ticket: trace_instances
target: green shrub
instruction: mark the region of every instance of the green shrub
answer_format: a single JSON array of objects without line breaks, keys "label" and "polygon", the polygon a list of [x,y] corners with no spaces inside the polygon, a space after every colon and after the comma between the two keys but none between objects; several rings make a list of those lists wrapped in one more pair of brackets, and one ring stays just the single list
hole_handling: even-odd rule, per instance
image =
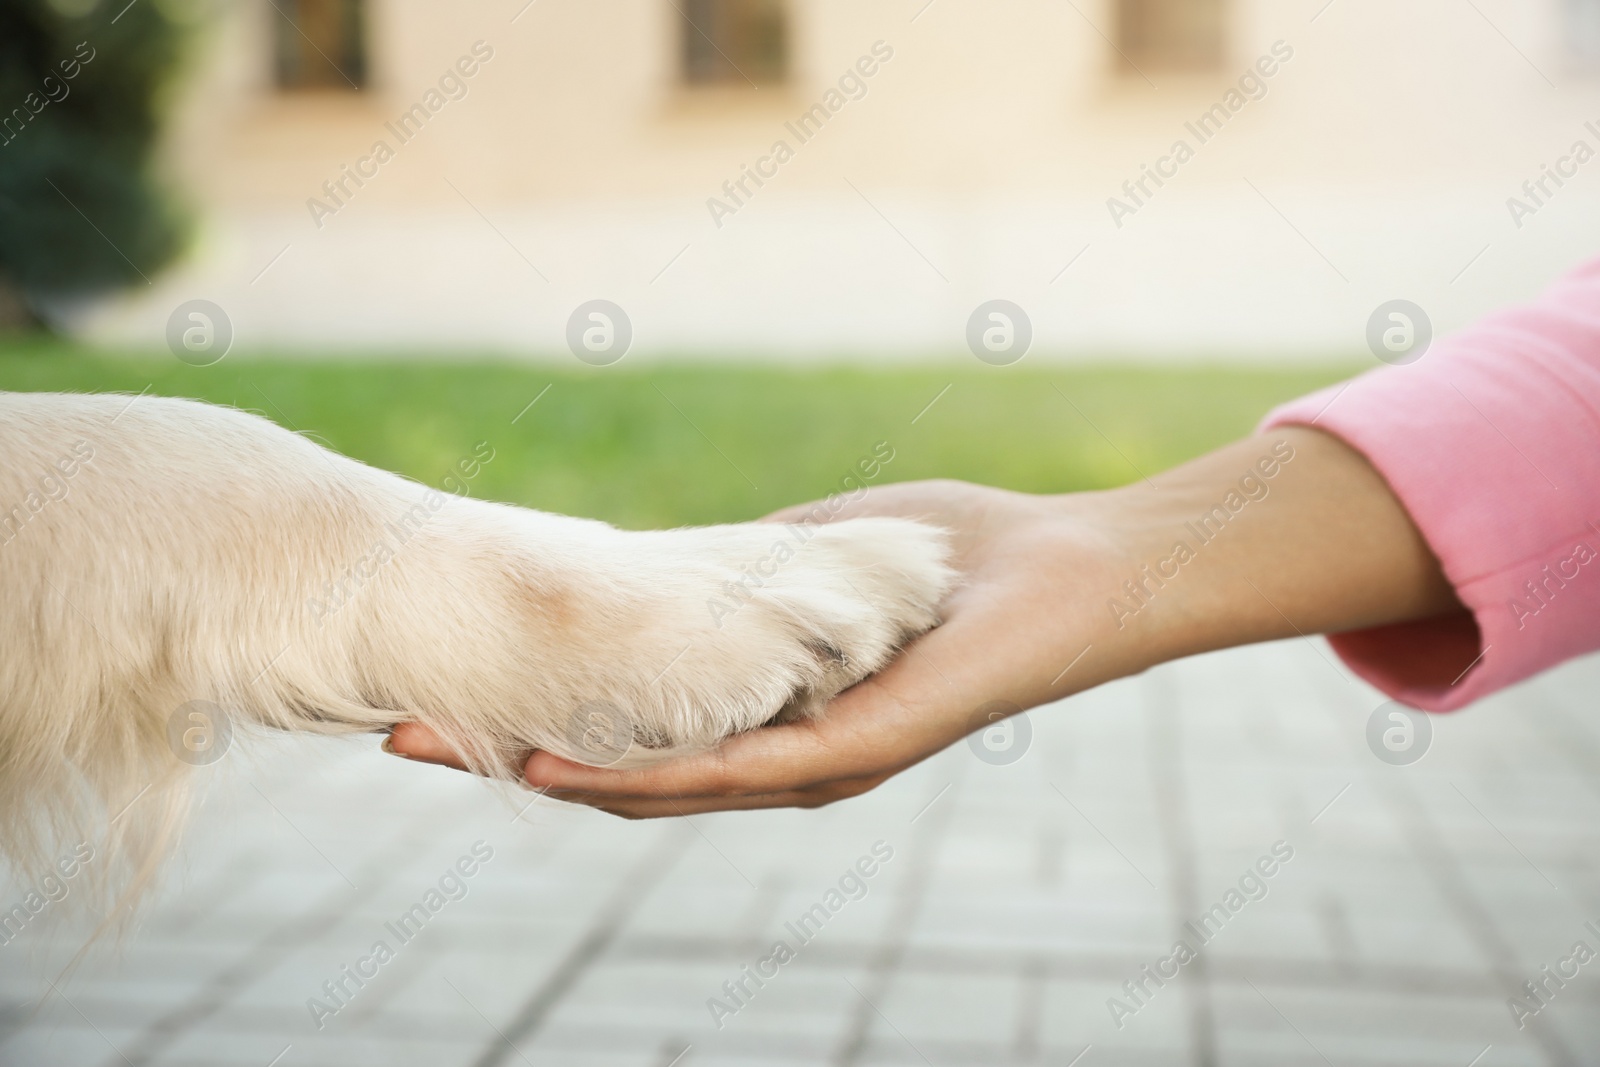
[{"label": "green shrub", "polygon": [[39,308],[132,284],[145,284],[182,249],[187,231],[186,217],[156,167],[160,128],[177,74],[192,14],[166,0],[49,0],[0,0],[0,319],[28,321]]}]

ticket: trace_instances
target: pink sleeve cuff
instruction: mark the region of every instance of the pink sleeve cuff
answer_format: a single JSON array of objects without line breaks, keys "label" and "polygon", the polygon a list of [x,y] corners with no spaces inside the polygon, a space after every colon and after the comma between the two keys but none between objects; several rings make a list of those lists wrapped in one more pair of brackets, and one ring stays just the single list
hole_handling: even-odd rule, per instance
[{"label": "pink sleeve cuff", "polygon": [[1439,341],[1414,365],[1383,368],[1278,408],[1263,422],[1263,428],[1303,424],[1331,433],[1361,452],[1387,480],[1443,566],[1468,614],[1336,635],[1330,641],[1352,670],[1396,700],[1430,711],[1455,709],[1572,657],[1600,648],[1600,259],[1569,275],[1531,305],[1499,313],[1463,332]]}]

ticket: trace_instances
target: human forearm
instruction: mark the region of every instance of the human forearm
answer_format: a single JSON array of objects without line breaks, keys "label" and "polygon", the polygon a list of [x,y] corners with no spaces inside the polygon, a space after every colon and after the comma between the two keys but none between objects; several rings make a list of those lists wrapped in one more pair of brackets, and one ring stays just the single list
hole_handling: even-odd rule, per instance
[{"label": "human forearm", "polygon": [[1133,642],[1142,642],[1149,660],[1157,662],[1207,650],[1295,635],[1358,629],[1463,610],[1431,551],[1384,480],[1361,455],[1331,435],[1293,426],[1242,440],[1170,471],[1104,495],[1102,514],[1129,544],[1128,576],[1101,608]]}]

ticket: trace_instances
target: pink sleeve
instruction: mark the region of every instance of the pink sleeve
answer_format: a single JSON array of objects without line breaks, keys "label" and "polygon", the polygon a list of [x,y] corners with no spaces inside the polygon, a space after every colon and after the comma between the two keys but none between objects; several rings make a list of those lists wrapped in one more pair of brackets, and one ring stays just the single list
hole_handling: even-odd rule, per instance
[{"label": "pink sleeve", "polygon": [[1469,614],[1334,635],[1331,644],[1355,672],[1397,700],[1430,711],[1453,710],[1567,659],[1600,648],[1600,259],[1570,274],[1532,304],[1493,315],[1467,330],[1439,341],[1415,364],[1384,368],[1278,408],[1263,423],[1264,428],[1295,424],[1327,430],[1364,454],[1384,476],[1437,556]]}]

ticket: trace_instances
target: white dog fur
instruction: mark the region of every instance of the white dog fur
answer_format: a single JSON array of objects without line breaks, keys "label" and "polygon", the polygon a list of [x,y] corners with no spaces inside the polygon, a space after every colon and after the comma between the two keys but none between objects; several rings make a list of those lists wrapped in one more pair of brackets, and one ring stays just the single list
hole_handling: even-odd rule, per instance
[{"label": "white dog fur", "polygon": [[26,877],[76,841],[102,839],[121,864],[116,883],[142,886],[169,847],[187,809],[187,763],[176,754],[190,701],[214,702],[236,724],[328,733],[380,731],[404,719],[427,723],[452,742],[475,769],[512,780],[518,754],[537,747],[583,762],[625,765],[705,746],[782,716],[816,715],[832,696],[883,666],[900,644],[930,627],[952,579],[942,532],[907,520],[873,519],[795,526],[754,524],[640,533],[437,491],[327,451],[303,437],[240,410],[156,397],[0,393],[0,848]]}]

